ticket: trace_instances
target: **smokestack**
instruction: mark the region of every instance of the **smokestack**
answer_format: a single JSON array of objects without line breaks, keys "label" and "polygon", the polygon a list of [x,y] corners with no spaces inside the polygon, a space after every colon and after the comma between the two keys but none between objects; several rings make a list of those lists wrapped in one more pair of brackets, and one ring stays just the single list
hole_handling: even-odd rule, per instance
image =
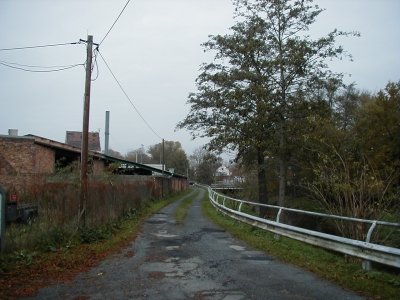
[{"label": "smokestack", "polygon": [[108,155],[109,151],[109,126],[110,112],[108,111],[106,111],[106,115],[105,128],[105,154]]}]

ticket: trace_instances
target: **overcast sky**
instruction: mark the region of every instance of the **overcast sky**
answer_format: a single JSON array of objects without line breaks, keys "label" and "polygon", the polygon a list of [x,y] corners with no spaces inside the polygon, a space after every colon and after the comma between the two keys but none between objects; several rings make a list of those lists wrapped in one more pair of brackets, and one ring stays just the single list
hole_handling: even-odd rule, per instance
[{"label": "overcast sky", "polygon": [[[125,154],[131,150],[152,145],[161,142],[160,137],[169,140],[180,141],[188,154],[206,142],[201,140],[192,141],[188,132],[182,130],[175,132],[175,125],[185,117],[190,108],[186,104],[188,94],[195,91],[195,80],[201,63],[210,61],[213,57],[204,52],[200,44],[208,40],[208,35],[225,33],[233,23],[233,8],[231,0],[132,0],[113,29],[100,47],[100,51],[136,107],[157,134],[153,133],[140,118],[115,82],[102,60],[98,58],[98,75],[95,67],[93,77],[98,77],[92,84],[90,119],[90,131],[100,131],[102,149],[104,145],[105,110],[110,110],[110,148]],[[385,87],[387,81],[400,81],[400,0],[317,0],[317,4],[326,9],[313,27],[314,32],[323,35],[336,28],[347,31],[357,30],[362,34],[360,38],[342,39],[338,41],[354,56],[354,62],[340,62],[333,65],[334,70],[352,75],[346,78],[347,83],[356,82],[358,88],[374,92]],[[18,129],[20,135],[33,134],[58,141],[65,142],[65,131],[81,131],[85,74],[84,67],[80,66],[60,72],[44,73],[31,73],[13,69],[0,65],[0,134],[7,134],[9,128]],[[6,48],[76,42],[80,39],[86,39],[88,34],[93,35],[96,43],[101,41],[125,4],[127,0],[57,0],[0,0],[0,49]],[[26,65],[61,66],[85,63],[86,55],[85,44],[26,50],[0,51],[0,62],[8,62]]]}]

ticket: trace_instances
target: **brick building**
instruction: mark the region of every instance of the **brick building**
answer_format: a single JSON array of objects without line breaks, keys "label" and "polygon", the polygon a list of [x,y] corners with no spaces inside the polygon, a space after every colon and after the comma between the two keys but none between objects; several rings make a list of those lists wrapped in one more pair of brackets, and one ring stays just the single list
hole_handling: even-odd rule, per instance
[{"label": "brick building", "polygon": [[[57,170],[72,164],[79,165],[81,149],[42,137],[31,135],[22,136],[12,135],[0,135],[0,185],[8,189],[12,187],[18,189],[22,186],[47,175],[54,174]],[[100,153],[90,152],[91,164],[90,170],[94,174],[98,174],[104,171],[105,165],[105,161]]]},{"label": "brick building", "polygon": [[[36,182],[42,182],[52,175],[66,171],[79,173],[79,169],[81,148],[69,145],[45,138],[33,135],[18,136],[16,130],[13,131],[9,131],[10,135],[0,135],[0,185],[7,190],[13,189],[22,193],[27,186],[34,186]],[[120,166],[115,173],[122,175],[133,175],[160,176],[168,178],[172,178],[171,182],[178,182],[180,186],[182,183],[187,181],[186,177],[178,174],[174,174],[167,171],[163,171],[153,167],[144,165],[102,154],[98,152],[89,151],[89,172],[93,175],[102,174],[109,165],[115,163]]]},{"label": "brick building", "polygon": [[[67,131],[66,134],[66,144],[72,146],[79,148],[81,148],[82,140],[82,132],[72,131]],[[95,151],[100,152],[101,150],[99,133],[97,132],[89,132],[88,135],[88,149],[92,151]]]}]

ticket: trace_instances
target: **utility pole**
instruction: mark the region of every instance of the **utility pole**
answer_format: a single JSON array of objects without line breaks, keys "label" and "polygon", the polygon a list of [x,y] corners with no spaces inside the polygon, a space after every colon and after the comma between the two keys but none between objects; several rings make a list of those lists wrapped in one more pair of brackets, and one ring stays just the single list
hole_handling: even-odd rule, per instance
[{"label": "utility pole", "polygon": [[89,122],[90,100],[91,81],[92,65],[92,60],[93,36],[88,35],[86,43],[87,43],[87,53],[86,68],[85,91],[84,98],[83,121],[82,137],[81,146],[81,174],[80,197],[79,218],[78,222],[83,224],[84,227],[86,224],[86,208],[88,193],[88,140]]}]

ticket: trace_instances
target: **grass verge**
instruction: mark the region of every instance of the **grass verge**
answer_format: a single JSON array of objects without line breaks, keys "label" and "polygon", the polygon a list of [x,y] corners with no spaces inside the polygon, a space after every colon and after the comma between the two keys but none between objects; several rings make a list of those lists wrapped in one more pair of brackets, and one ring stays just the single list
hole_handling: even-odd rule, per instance
[{"label": "grass verge", "polygon": [[191,194],[188,195],[187,198],[183,199],[177,208],[175,212],[175,219],[177,223],[177,224],[182,225],[187,215],[188,211],[190,207],[193,202],[194,198],[199,194],[199,189],[197,189],[195,193]]},{"label": "grass verge", "polygon": [[208,192],[202,202],[202,208],[205,214],[214,222],[229,232],[234,236],[246,242],[251,246],[265,252],[281,261],[295,265],[312,272],[319,276],[337,284],[346,289],[351,290],[373,299],[398,299],[400,292],[400,276],[384,272],[374,271],[366,272],[362,270],[360,261],[353,262],[352,259],[347,259],[342,255],[290,239],[282,237],[278,240],[274,239],[274,234],[237,221],[223,215],[215,210],[208,200]]},{"label": "grass verge", "polygon": [[1,293],[0,298],[5,299],[16,299],[20,297],[27,297],[35,295],[39,289],[47,285],[58,282],[66,282],[71,280],[79,273],[87,270],[94,266],[110,254],[116,252],[122,248],[130,244],[136,237],[144,220],[165,206],[192,192],[189,190],[184,193],[179,194],[164,200],[153,202],[136,213],[121,221],[117,229],[110,238],[91,243],[87,243],[63,247],[52,252],[37,252],[33,253],[26,250],[8,255],[2,255],[0,260],[10,262],[0,273],[0,289]]}]

